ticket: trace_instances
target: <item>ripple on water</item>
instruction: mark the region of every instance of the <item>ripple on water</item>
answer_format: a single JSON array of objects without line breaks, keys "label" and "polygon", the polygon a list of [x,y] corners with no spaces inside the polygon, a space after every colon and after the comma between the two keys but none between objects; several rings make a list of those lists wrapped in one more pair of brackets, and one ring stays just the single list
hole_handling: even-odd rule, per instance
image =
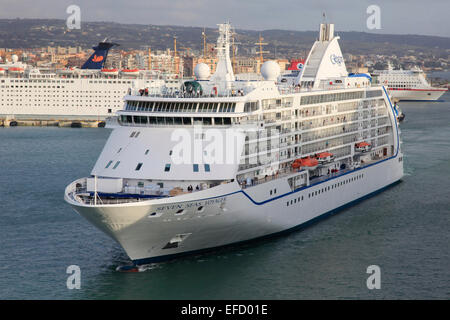
[{"label": "ripple on water", "polygon": [[[143,272],[128,274],[116,271],[117,266],[130,265],[130,260],[118,245],[75,213],[63,200],[63,190],[68,183],[89,173],[103,147],[110,131],[106,129],[17,128],[0,128],[0,193],[2,200],[0,234],[0,298],[5,299],[230,299],[367,299],[450,298],[448,268],[450,264],[450,254],[448,249],[450,222],[449,208],[450,148],[450,106],[449,102],[433,104],[402,103],[401,107],[407,116],[402,126],[405,173],[403,182],[379,194],[299,232],[249,244],[141,267]],[[367,267],[373,264],[379,265],[382,272],[382,289],[376,292],[366,288]],[[82,273],[82,290],[68,290],[66,268],[73,264],[80,266]]]}]

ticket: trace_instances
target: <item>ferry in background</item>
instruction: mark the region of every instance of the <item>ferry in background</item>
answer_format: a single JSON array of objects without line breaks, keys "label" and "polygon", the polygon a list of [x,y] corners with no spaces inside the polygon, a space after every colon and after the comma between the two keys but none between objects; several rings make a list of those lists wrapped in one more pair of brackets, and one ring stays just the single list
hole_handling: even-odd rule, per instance
[{"label": "ferry in background", "polygon": [[432,87],[426,79],[426,75],[420,68],[416,67],[410,70],[393,70],[391,64],[388,65],[388,70],[374,70],[372,76],[381,84],[388,87],[388,89],[393,99],[398,101],[402,100],[417,101],[437,101],[444,93],[448,91],[448,88]]},{"label": "ferry in background", "polygon": [[274,61],[266,61],[261,68],[262,80],[235,80],[230,57],[231,25],[220,24],[216,50],[219,62],[213,76],[205,63],[195,67],[196,80],[184,82],[181,95],[142,95],[135,90],[125,97],[126,105],[108,125],[113,129],[90,175],[72,182],[65,189],[64,198],[80,215],[120,244],[135,264],[127,271],[138,271],[140,265],[289,231],[330,215],[343,207],[383,190],[403,178],[403,159],[399,124],[386,88],[372,83],[369,74],[348,75],[333,24],[320,24],[320,33],[293,85],[278,81],[281,67]]},{"label": "ferry in background", "polygon": [[174,75],[165,75],[155,71],[134,69],[108,69],[104,68],[109,50],[116,44],[108,42],[106,39],[93,48],[94,52],[81,68],[51,69],[35,68],[19,61],[17,56],[13,55],[11,63],[0,64],[0,116],[13,116],[17,118],[50,119],[59,119],[66,118],[103,120],[123,108],[124,98],[130,88],[148,88],[149,94],[177,92],[180,88],[181,80]]}]

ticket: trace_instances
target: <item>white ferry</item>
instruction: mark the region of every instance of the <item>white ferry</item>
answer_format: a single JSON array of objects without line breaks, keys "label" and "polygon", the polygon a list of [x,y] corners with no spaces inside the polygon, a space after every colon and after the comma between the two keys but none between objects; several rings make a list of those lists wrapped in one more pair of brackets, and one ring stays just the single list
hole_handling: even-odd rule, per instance
[{"label": "white ferry", "polygon": [[114,44],[105,40],[93,48],[94,52],[81,68],[71,68],[55,70],[40,68],[35,68],[19,61],[17,56],[13,55],[11,63],[0,64],[0,116],[13,116],[17,118],[44,119],[87,119],[102,120],[115,114],[115,112],[123,108],[123,98],[130,88],[147,88],[150,93],[174,92],[180,89],[180,80],[171,75],[162,75],[153,71],[134,69],[105,69],[103,65],[106,61],[108,52]]},{"label": "white ferry", "polygon": [[426,101],[436,101],[449,89],[438,87],[432,87],[426,79],[426,75],[420,68],[416,67],[410,70],[393,70],[392,66],[389,63],[388,70],[375,70],[373,73],[374,77],[377,77],[379,83],[385,86],[387,86],[393,100]]},{"label": "white ferry", "polygon": [[[335,212],[339,209],[376,193],[399,181],[403,175],[403,159],[398,122],[385,87],[372,84],[367,76],[348,76],[333,24],[321,24],[319,40],[315,42],[295,85],[277,82],[280,72],[278,64],[273,61],[265,62],[261,70],[264,81],[235,81],[229,54],[230,24],[220,24],[217,45],[218,63],[216,71],[211,77],[207,65],[198,65],[195,70],[197,81],[185,82],[182,95],[160,95],[142,96],[135,91],[125,97],[126,107],[118,113],[117,121],[108,124],[113,130],[90,175],[70,183],[65,190],[65,200],[82,216],[121,245],[136,266],[250,240],[273,235],[299,228]],[[370,145],[370,149],[360,152],[363,141]]]}]

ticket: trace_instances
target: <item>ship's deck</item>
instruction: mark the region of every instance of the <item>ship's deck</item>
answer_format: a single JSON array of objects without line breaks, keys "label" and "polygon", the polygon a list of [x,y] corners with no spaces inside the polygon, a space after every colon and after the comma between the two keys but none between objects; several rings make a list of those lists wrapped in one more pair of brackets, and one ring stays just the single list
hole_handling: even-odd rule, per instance
[{"label": "ship's deck", "polygon": [[[66,191],[67,196],[73,200],[88,205],[95,205],[120,204],[137,202],[174,197],[184,194],[188,194],[198,192],[206,189],[188,191],[173,195],[167,194],[154,195],[138,193],[116,192],[118,193],[97,192],[97,198],[95,201],[95,193],[91,191],[87,191],[85,180],[81,179],[71,184]],[[370,161],[358,162],[358,165],[351,167],[346,166],[344,169],[329,170],[329,174],[322,174],[318,176],[309,176],[309,186],[319,184],[324,181],[344,175],[350,172],[362,169],[377,162],[387,159],[390,156],[387,155],[383,156],[373,156]],[[242,189],[248,189],[271,181],[283,179],[290,176],[294,176],[299,173],[306,172],[306,169],[293,169],[290,167],[283,170],[279,170],[275,175],[268,175],[260,179],[253,179],[249,185],[246,180],[237,181]],[[322,164],[322,168],[328,169],[334,162]],[[305,182],[304,184],[295,188],[297,190],[307,186]],[[213,185],[208,188],[212,188],[217,185]]]}]

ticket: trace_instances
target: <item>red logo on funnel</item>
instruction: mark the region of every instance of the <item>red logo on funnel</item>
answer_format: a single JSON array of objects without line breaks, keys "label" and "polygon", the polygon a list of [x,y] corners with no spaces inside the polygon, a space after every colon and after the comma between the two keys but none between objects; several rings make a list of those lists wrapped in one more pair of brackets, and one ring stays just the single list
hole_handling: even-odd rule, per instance
[{"label": "red logo on funnel", "polygon": [[95,55],[94,56],[92,60],[94,62],[101,62],[103,60],[103,56],[99,56]]}]

